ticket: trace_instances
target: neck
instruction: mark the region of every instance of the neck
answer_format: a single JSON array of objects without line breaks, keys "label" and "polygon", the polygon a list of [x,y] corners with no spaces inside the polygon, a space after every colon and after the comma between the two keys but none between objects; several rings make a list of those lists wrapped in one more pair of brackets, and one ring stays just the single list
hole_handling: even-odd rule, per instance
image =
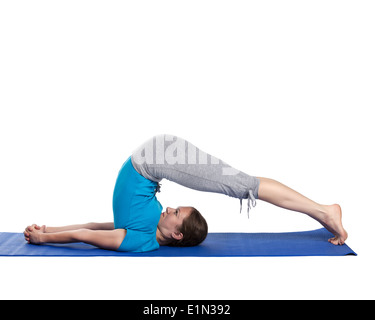
[{"label": "neck", "polygon": [[160,246],[167,245],[169,242],[168,238],[161,232],[159,228],[157,228],[156,235],[157,242],[158,242]]}]

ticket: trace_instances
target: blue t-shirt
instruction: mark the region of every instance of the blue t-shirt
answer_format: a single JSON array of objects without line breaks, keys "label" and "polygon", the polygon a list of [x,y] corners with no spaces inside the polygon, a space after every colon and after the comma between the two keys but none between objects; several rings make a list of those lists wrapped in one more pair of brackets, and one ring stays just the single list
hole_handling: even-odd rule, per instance
[{"label": "blue t-shirt", "polygon": [[158,185],[156,182],[146,179],[135,170],[129,157],[123,165],[119,172],[114,190],[113,201],[114,225],[115,229],[122,228],[127,230],[126,235],[118,250],[119,251],[144,252],[158,249],[159,245],[156,239],[156,231],[162,210],[162,206],[155,196]]}]

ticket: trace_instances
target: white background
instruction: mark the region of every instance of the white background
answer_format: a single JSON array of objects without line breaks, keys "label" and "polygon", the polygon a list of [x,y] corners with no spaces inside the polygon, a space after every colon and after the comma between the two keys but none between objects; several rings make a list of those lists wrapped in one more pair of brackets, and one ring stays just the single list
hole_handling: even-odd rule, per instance
[{"label": "white background", "polygon": [[[374,155],[373,148],[374,129],[375,47],[375,5],[371,1],[81,1],[1,1],[0,9],[0,231],[21,232],[30,223],[61,225],[94,221],[112,221],[112,193],[118,170],[133,150],[152,135],[166,133],[178,135],[241,170],[253,175],[273,178],[324,204],[338,203],[342,205],[344,225],[350,235],[346,243],[358,253],[358,257],[232,258],[0,258],[0,298],[5,299],[362,299],[375,298],[373,230]],[[301,214],[284,210],[260,201],[248,220],[246,213],[239,214],[239,201],[225,196],[192,191],[163,180],[162,192],[157,196],[164,206],[192,205],[198,208],[208,220],[210,231],[275,232],[319,229],[318,223]]]}]

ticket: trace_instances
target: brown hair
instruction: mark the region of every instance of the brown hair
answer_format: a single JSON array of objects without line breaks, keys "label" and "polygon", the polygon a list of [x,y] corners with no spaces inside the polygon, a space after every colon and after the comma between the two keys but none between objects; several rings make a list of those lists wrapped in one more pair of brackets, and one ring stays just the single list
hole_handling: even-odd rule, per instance
[{"label": "brown hair", "polygon": [[183,235],[183,238],[179,240],[172,239],[168,246],[172,246],[181,247],[195,246],[201,243],[206,238],[208,231],[208,227],[207,223],[205,219],[198,210],[192,207],[192,210],[189,216],[183,220],[183,222],[179,230]]}]

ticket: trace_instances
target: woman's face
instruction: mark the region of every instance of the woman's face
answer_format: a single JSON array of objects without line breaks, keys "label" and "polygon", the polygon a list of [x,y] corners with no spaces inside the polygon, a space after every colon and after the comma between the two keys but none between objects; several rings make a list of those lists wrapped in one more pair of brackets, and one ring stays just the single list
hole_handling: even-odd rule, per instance
[{"label": "woman's face", "polygon": [[173,208],[167,207],[165,211],[161,214],[159,222],[158,227],[161,233],[169,238],[180,239],[183,235],[179,231],[180,226],[181,226],[184,219],[190,215],[191,211],[191,207],[183,207]]}]

